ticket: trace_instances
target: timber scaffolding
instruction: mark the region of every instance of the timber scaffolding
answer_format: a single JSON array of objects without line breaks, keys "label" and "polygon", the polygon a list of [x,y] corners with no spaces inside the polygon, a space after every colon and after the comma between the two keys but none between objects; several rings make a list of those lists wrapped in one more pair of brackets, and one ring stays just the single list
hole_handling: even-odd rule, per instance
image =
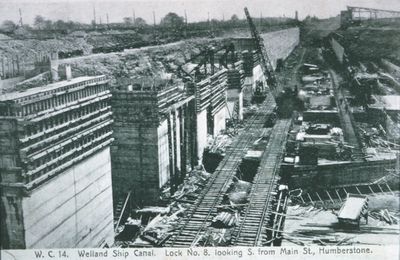
[{"label": "timber scaffolding", "polygon": [[219,111],[220,111],[225,104],[225,96],[227,77],[227,70],[223,69],[212,75],[204,80],[194,84],[188,84],[188,92],[195,95],[196,105],[196,112],[200,112],[209,107],[213,116]]},{"label": "timber scaffolding", "polygon": [[[261,159],[260,166],[254,179],[250,194],[248,199],[249,203],[240,215],[239,222],[233,233],[234,240],[233,244],[236,246],[260,246],[271,245],[272,241],[275,246],[275,239],[279,239],[279,235],[282,231],[287,204],[287,191],[283,190],[278,191],[279,187],[279,173],[281,162],[282,161],[287,140],[287,135],[292,122],[292,119],[282,119],[277,121],[272,129],[269,141]],[[274,196],[279,193],[279,197]]]},{"label": "timber scaffolding", "polygon": [[162,245],[168,247],[182,247],[195,246],[208,227],[211,223],[213,219],[217,214],[217,208],[222,202],[223,198],[229,187],[242,159],[256,139],[262,134],[263,127],[268,116],[276,106],[272,96],[268,95],[266,99],[256,114],[251,117],[247,125],[235,140],[230,147],[227,148],[226,155],[219,165],[200,195],[187,211],[188,213],[185,218],[182,218],[178,224],[178,228],[174,232],[174,234]]},{"label": "timber scaffolding", "polygon": [[109,88],[109,80],[104,76],[74,78],[74,80],[57,82],[43,87],[32,88],[24,91],[5,94],[0,97],[0,138],[3,142],[7,136],[13,136],[13,141],[4,142],[0,150],[0,157],[8,158],[8,156],[19,159],[10,160],[19,163],[13,166],[5,164],[1,166],[16,175],[12,178],[3,180],[3,184],[10,182],[15,184],[14,187],[22,187],[27,190],[31,190],[53,177],[63,172],[67,169],[107,146],[113,141],[111,136],[112,132],[111,126],[113,122],[111,110],[109,103],[111,96]]},{"label": "timber scaffolding", "polygon": [[[174,107],[178,107],[182,102],[188,98],[193,99],[185,95],[184,89],[183,91],[183,86],[179,86],[180,82],[175,82],[171,80],[165,79],[159,79],[147,77],[142,77],[144,78],[124,80],[124,84],[128,87],[119,87],[117,90],[113,91],[113,94],[117,95],[121,98],[135,99],[137,101],[143,100],[143,106],[147,101],[151,103],[156,112],[153,116],[157,115],[160,119],[169,113]],[[142,119],[151,119],[151,116]]]}]

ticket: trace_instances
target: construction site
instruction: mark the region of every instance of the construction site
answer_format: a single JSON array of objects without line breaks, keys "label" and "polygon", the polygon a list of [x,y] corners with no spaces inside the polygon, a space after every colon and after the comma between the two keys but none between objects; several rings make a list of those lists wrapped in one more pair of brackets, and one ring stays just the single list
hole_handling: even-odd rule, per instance
[{"label": "construction site", "polygon": [[115,248],[238,246],[304,246],[377,245],[398,244],[400,231],[400,12],[349,6],[337,16],[327,19],[308,18],[299,20],[297,11],[293,18],[278,19],[271,22],[255,17],[244,7],[244,20],[215,23],[188,24],[184,19],[183,27],[171,37],[173,29],[155,25],[139,28],[107,24],[99,24],[75,31],[46,33],[39,29],[36,35],[20,26],[13,32],[0,33],[0,178],[1,249],[63,248]]}]

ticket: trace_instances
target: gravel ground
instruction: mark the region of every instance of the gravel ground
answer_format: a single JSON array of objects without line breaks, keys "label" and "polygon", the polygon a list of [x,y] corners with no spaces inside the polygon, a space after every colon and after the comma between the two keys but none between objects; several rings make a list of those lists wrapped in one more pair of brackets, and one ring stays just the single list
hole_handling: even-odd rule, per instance
[{"label": "gravel ground", "polygon": [[[344,229],[338,225],[337,217],[335,214],[339,211],[320,209],[309,206],[292,205],[288,207],[287,215],[284,232],[283,246],[290,246],[303,244],[306,245],[317,245],[321,243],[317,240],[322,240],[325,244],[334,245],[340,242],[344,245],[355,244],[381,245],[394,244],[399,244],[400,240],[399,236],[400,232],[400,228],[399,224],[394,224],[390,225],[383,221],[377,220],[371,217],[368,218],[368,225],[363,218],[361,221],[360,229]],[[400,214],[400,193],[394,195],[388,194],[378,194],[373,196],[369,196],[369,210],[374,211],[386,209],[399,220]]]}]

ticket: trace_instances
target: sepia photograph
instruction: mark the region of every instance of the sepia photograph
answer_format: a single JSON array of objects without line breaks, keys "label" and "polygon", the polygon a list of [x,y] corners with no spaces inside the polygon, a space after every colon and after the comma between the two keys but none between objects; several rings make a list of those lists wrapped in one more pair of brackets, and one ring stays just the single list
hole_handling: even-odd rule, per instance
[{"label": "sepia photograph", "polygon": [[[137,257],[152,259],[200,259],[256,257],[260,259],[286,257],[359,257],[355,259],[398,259],[400,236],[400,0],[148,0],[0,0],[0,225],[1,259],[125,259]],[[390,247],[396,255],[375,258],[373,254]]]}]

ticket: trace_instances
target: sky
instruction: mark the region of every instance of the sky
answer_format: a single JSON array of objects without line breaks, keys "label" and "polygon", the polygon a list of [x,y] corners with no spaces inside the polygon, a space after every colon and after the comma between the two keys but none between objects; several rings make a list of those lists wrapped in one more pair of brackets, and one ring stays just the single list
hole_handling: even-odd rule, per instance
[{"label": "sky", "polygon": [[122,22],[122,17],[132,17],[134,11],[136,17],[142,17],[149,23],[153,23],[153,10],[154,10],[157,24],[167,12],[174,12],[183,17],[186,9],[188,22],[205,21],[208,17],[219,19],[229,19],[233,14],[237,14],[240,18],[244,18],[243,8],[247,6],[252,17],[283,17],[294,17],[296,9],[299,14],[299,18],[302,19],[308,15],[326,18],[338,15],[341,10],[345,10],[347,6],[358,6],[394,10],[400,11],[400,0],[0,0],[0,22],[6,20],[19,21],[19,16],[18,9],[21,8],[22,13],[23,23],[32,24],[33,20],[36,15],[41,15],[48,19],[55,20],[60,19],[68,21],[69,20],[88,23],[93,19],[93,7],[95,7],[97,23],[101,19],[104,24],[108,13],[110,22]]}]

